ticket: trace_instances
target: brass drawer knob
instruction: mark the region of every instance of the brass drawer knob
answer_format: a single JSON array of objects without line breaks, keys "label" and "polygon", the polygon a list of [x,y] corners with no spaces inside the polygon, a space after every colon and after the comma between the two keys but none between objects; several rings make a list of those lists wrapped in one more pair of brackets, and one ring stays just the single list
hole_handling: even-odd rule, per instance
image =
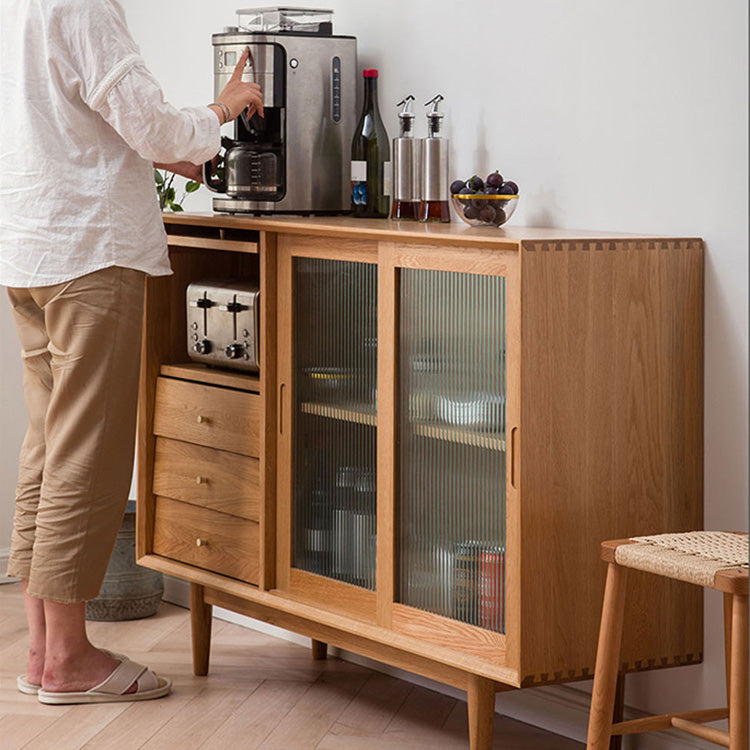
[{"label": "brass drawer knob", "polygon": [[198,415],[196,419],[197,423],[200,424],[208,424],[210,421],[208,417],[202,415]]},{"label": "brass drawer knob", "polygon": [[199,547],[208,546],[208,541],[197,537],[196,542],[196,546]]},{"label": "brass drawer knob", "polygon": [[207,485],[208,483],[208,479],[209,478],[198,475],[200,476],[196,476],[196,480],[195,480],[197,485]]}]

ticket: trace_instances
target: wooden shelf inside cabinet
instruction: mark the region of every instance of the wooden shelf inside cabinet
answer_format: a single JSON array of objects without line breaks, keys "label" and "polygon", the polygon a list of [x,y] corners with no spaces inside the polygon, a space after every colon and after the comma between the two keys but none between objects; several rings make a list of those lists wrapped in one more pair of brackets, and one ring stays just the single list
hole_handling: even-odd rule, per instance
[{"label": "wooden shelf inside cabinet", "polygon": [[359,408],[344,407],[333,405],[308,402],[303,402],[300,407],[302,412],[304,413],[337,420],[356,423],[374,427],[377,426],[377,416],[374,409],[370,409],[364,405]]},{"label": "wooden shelf inside cabinet", "polygon": [[485,432],[469,427],[458,426],[426,422],[411,423],[411,431],[414,435],[451,442],[498,451],[505,451],[506,444],[505,437],[500,434],[491,432]]},{"label": "wooden shelf inside cabinet", "polygon": [[226,370],[218,370],[199,363],[161,364],[160,375],[204,384],[227,387],[254,393],[260,393],[260,378],[256,375]]},{"label": "wooden shelf inside cabinet", "polygon": [[245,253],[258,254],[259,247],[257,242],[251,242],[186,236],[182,235],[174,235],[170,234],[168,237],[168,243],[170,247],[175,247],[199,249],[219,250]]},{"label": "wooden shelf inside cabinet", "polygon": [[259,254],[259,235],[258,231],[241,228],[233,228],[215,226],[199,217],[184,215],[165,215],[165,228],[167,232],[169,246],[177,248],[186,248],[224,251],[255,254]]}]

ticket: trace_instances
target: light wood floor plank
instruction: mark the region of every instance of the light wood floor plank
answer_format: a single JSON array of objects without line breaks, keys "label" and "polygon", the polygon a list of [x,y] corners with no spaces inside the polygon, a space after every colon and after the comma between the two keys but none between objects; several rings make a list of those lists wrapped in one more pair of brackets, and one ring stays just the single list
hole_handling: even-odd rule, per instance
[{"label": "light wood floor plank", "polygon": [[335,733],[343,733],[347,730],[356,730],[356,734],[377,735],[383,733],[401,708],[414,686],[403,681],[381,673],[371,673],[363,687],[341,715],[331,731]]},{"label": "light wood floor plank", "polygon": [[[466,703],[336,658],[313,661],[310,649],[223,621],[214,621],[210,673],[206,678],[192,675],[189,615],[187,610],[164,604],[155,617],[139,621],[89,624],[93,642],[123,653],[173,680],[173,694],[159,701],[91,706],[45,706],[16,690],[15,679],[25,668],[28,644],[20,583],[0,586],[0,749],[5,750],[318,750],[463,750],[468,747]],[[494,747],[506,750],[582,750],[583,745],[496,715]]]},{"label": "light wood floor plank", "polygon": [[[160,729],[146,742],[138,746],[144,750],[164,750],[168,748],[198,748],[211,737],[245,700],[247,694],[235,689],[215,688],[200,691],[189,701]],[[248,685],[249,690],[255,689],[258,683]]]},{"label": "light wood floor plank", "polygon": [[0,720],[0,746],[5,750],[20,750],[53,723],[57,719],[52,716],[36,716],[32,718],[27,714],[5,714]]},{"label": "light wood floor plank", "polygon": [[50,724],[31,741],[29,750],[78,750],[82,748],[97,734],[127,708],[126,703],[93,706],[85,705],[68,706],[48,706],[51,712],[56,710],[61,716]]},{"label": "light wood floor plank", "polygon": [[301,750],[314,749],[327,733],[333,723],[338,719],[367,679],[365,672],[353,673],[332,671],[323,673],[317,681],[313,683],[279,725],[260,746],[263,750]]},{"label": "light wood floor plank", "polygon": [[310,688],[308,683],[296,681],[266,680],[256,689],[201,747],[200,750],[226,750],[230,748],[242,748],[242,750],[256,750],[277,727],[283,722],[302,696]]}]

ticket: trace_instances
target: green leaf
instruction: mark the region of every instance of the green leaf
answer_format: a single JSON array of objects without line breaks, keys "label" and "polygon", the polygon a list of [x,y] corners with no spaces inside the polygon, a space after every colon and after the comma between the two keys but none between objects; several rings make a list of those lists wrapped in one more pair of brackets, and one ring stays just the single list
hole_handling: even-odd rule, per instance
[{"label": "green leaf", "polygon": [[186,193],[192,193],[196,191],[200,188],[200,183],[195,181],[188,181],[185,187]]},{"label": "green leaf", "polygon": [[172,201],[175,199],[176,195],[175,189],[173,187],[169,187],[166,191],[165,193],[168,201]]},{"label": "green leaf", "polygon": [[179,204],[175,203],[172,203],[171,206],[172,211],[177,212],[182,212],[184,211],[183,207]]},{"label": "green leaf", "polygon": [[154,178],[156,183],[160,186],[164,184],[164,177],[158,170],[154,169]]}]

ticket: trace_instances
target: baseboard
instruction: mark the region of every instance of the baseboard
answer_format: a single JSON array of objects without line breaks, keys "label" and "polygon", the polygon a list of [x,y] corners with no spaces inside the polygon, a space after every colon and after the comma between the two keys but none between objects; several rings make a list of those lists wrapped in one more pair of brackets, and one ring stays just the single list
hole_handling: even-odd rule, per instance
[{"label": "baseboard", "polygon": [[[581,683],[579,687],[564,685],[547,686],[497,694],[495,711],[508,717],[579,742],[586,743],[590,693],[584,688],[591,683]],[[662,731],[624,737],[622,750],[708,750],[714,750],[716,746],[693,737]],[[331,655],[465,701],[465,693],[445,685],[341,649],[331,648]],[[309,646],[310,639],[291,632],[215,606],[213,613],[215,618],[255,630],[303,646]],[[189,583],[166,575],[164,600],[189,609]],[[625,720],[645,717],[644,712],[626,706],[624,714]]]}]

